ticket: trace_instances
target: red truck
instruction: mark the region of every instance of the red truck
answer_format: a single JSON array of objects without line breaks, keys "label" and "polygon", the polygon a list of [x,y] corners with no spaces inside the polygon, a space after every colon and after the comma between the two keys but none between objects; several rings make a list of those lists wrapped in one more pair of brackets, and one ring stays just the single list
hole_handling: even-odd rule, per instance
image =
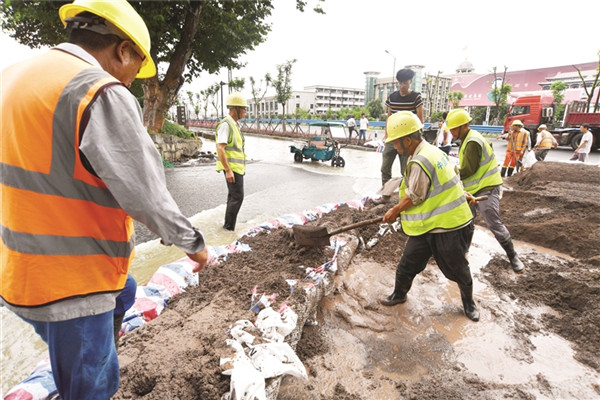
[{"label": "red truck", "polygon": [[575,150],[581,141],[582,134],[578,128],[585,123],[589,124],[594,139],[592,149],[596,149],[600,147],[600,113],[594,113],[588,112],[585,108],[587,102],[581,101],[575,101],[568,103],[565,111],[565,115],[561,126],[554,126],[553,119],[556,108],[552,96],[536,95],[534,96],[523,96],[516,99],[509,109],[508,114],[504,122],[504,133],[509,132],[512,121],[518,119],[523,123],[525,128],[531,132],[532,140],[532,145],[535,143],[538,125],[544,124],[548,127],[548,131],[552,133],[560,145],[565,146],[570,146]]}]

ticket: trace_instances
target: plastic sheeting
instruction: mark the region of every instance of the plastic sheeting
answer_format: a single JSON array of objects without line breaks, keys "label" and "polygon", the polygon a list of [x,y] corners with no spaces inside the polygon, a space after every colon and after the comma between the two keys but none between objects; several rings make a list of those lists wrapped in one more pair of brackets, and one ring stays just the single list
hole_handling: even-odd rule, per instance
[{"label": "plastic sheeting", "polygon": [[[165,308],[169,299],[175,295],[184,292],[187,286],[198,284],[198,274],[191,272],[195,264],[191,259],[185,257],[168,264],[160,266],[147,284],[138,286],[134,305],[126,312],[120,333],[122,335],[139,327],[158,316]],[[14,387],[5,395],[4,400],[52,400],[57,394],[49,361],[47,357],[34,368],[29,376]],[[333,204],[326,204],[299,213],[285,215],[268,221],[250,229],[247,234],[252,236],[262,232],[312,221],[346,204],[350,207],[363,210],[366,200],[380,198],[380,196],[367,196],[359,200]],[[274,340],[281,345],[274,347],[261,345],[252,352],[256,364],[259,359],[271,373],[286,373],[298,376],[305,376],[306,372],[300,361],[294,359],[293,350],[285,348],[279,341]],[[239,388],[231,387],[234,395],[245,388],[245,395],[249,396],[253,393],[262,394],[264,390],[264,374],[252,367],[258,372],[251,375],[262,381],[262,392],[260,382],[255,383],[256,387],[245,383],[249,378],[245,369],[239,370],[232,369],[232,381],[235,376],[243,376],[234,384]],[[229,245],[223,246],[209,246],[209,265],[214,265],[226,260],[228,254],[252,250],[247,244],[236,241]],[[335,272],[337,251],[344,243],[334,242],[336,252],[333,259],[318,268],[307,268],[307,278],[319,282],[330,272]],[[266,336],[276,337],[276,333],[282,330],[286,323],[282,320],[266,330],[270,332]],[[245,356],[248,360],[240,357],[238,364],[248,367],[247,362],[253,365],[251,357]],[[270,309],[266,303],[260,310]],[[289,282],[292,291],[296,282]],[[252,397],[232,397],[232,399],[252,398]],[[240,335],[243,329],[239,329],[237,334]],[[271,321],[276,320],[271,313]],[[277,367],[277,359],[282,364]],[[235,339],[231,341],[239,344]]]}]

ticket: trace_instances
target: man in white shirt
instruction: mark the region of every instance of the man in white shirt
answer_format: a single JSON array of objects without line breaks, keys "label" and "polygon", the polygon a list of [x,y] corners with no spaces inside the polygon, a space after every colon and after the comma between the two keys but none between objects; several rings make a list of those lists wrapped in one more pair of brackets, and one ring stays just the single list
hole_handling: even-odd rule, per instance
[{"label": "man in white shirt", "polygon": [[[352,115],[350,115],[350,117],[347,121],[347,125],[349,133],[349,143],[353,142],[352,141],[352,136],[356,129],[357,125],[356,121]],[[358,132],[357,131],[357,136],[358,136]],[[358,143],[359,137],[357,140]]]},{"label": "man in white shirt", "polygon": [[570,160],[577,160],[583,162],[589,162],[589,153],[590,153],[593,141],[593,137],[588,124],[584,124],[580,126],[580,130],[583,134],[580,144],[576,150],[575,150],[573,155]]},{"label": "man in white shirt", "polygon": [[359,135],[358,142],[359,144],[362,137],[363,143],[366,141],[366,132],[368,128],[369,124],[369,122],[367,118],[364,113],[362,114],[361,114]]}]

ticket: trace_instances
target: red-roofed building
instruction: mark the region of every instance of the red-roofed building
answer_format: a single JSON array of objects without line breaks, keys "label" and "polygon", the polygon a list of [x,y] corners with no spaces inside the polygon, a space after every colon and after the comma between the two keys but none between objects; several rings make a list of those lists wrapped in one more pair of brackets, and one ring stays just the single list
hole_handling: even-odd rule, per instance
[{"label": "red-roofed building", "polygon": [[[516,71],[507,70],[505,83],[512,85],[512,91],[509,97],[508,104],[512,103],[517,97],[529,95],[544,95],[552,97],[550,86],[554,81],[563,81],[568,85],[564,93],[565,97],[562,103],[567,103],[574,100],[586,100],[587,96],[577,71],[572,64],[554,67]],[[487,106],[494,106],[490,93],[494,79],[494,73],[482,74],[472,74],[472,68],[467,68],[469,63],[465,60],[457,70],[457,74],[447,76],[452,78],[450,91],[461,91],[466,95],[460,102],[460,107]],[[580,70],[586,81],[586,86],[590,87],[597,73],[599,62],[588,62],[590,63],[574,64]],[[496,75],[502,80],[503,70],[499,69]],[[594,101],[598,96],[600,90],[596,90]]]}]

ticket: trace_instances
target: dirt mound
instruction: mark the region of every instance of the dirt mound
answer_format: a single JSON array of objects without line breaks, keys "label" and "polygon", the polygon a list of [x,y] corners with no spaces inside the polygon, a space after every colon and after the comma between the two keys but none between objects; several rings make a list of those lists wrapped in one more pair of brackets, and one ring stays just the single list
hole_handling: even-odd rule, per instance
[{"label": "dirt mound", "polygon": [[[600,293],[600,273],[598,269],[599,232],[600,172],[598,168],[580,164],[535,163],[533,168],[508,179],[501,204],[503,219],[514,238],[571,255],[574,259],[557,259],[532,248],[526,255],[527,271],[517,277],[507,266],[505,257],[496,256],[481,270],[482,278],[491,289],[523,304],[540,304],[552,310],[541,315],[541,326],[529,315],[515,315],[514,320],[515,332],[524,347],[535,347],[529,338],[540,331],[554,332],[575,344],[577,360],[599,371],[600,340],[597,333],[600,322],[597,300]],[[200,284],[173,298],[164,312],[156,319],[123,337],[120,342],[121,384],[115,399],[219,399],[229,388],[229,377],[221,375],[218,359],[230,353],[225,343],[230,325],[240,319],[255,320],[255,313],[249,310],[252,290],[256,285],[260,293],[277,294],[277,305],[290,296],[287,279],[305,279],[305,270],[299,266],[318,266],[331,259],[332,249],[302,247],[295,245],[290,229],[279,229],[272,233],[240,238],[241,242],[249,244],[253,251],[230,255],[223,264],[200,271]],[[427,373],[410,380],[396,382],[367,371],[348,371],[356,374],[356,383],[368,392],[389,386],[394,398],[427,399],[487,399],[500,398],[533,399],[532,391],[552,398],[555,390],[542,373],[525,389],[517,385],[483,379],[467,370],[456,358],[449,343],[426,331],[418,341],[404,343],[405,347],[383,346],[379,356],[397,352],[410,352],[415,358],[423,351],[430,355]],[[320,324],[304,326],[296,351],[309,372],[309,383],[284,379],[279,399],[341,399],[352,400],[371,397],[357,394],[349,387],[339,382],[324,395],[318,387],[324,371],[335,369],[334,363],[326,360],[341,351],[352,355],[355,346],[332,342],[328,332]],[[396,232],[378,238],[379,225],[375,224],[355,231],[365,244],[378,237],[374,248],[358,247],[356,262],[377,266],[391,277],[404,248],[406,237]],[[312,223],[331,227],[345,225],[381,215],[390,207],[369,202],[363,212],[344,206]],[[377,323],[391,317],[378,315],[377,307],[362,298],[375,323],[358,323],[365,342],[373,349],[380,344]],[[341,281],[327,301],[336,303],[357,279],[340,277]],[[352,310],[341,310],[338,336],[342,336],[345,328],[355,323]],[[447,322],[463,316],[460,308],[448,305],[450,311],[438,317]],[[437,277],[428,268],[419,278],[423,284],[435,285]],[[374,355],[368,358],[373,368],[394,368],[396,362],[386,366]],[[493,304],[481,303],[488,313],[499,315]],[[300,295],[287,300],[293,309],[295,301],[303,301]],[[378,279],[375,274],[365,279]],[[365,298],[374,295],[363,292]],[[594,388],[600,396],[600,387]]]},{"label": "dirt mound", "polygon": [[574,257],[586,259],[599,256],[600,236],[598,232],[600,225],[600,168],[587,165],[550,162],[538,162],[530,169],[507,179],[505,183],[506,188],[501,203],[501,217],[514,238],[568,254]]}]

